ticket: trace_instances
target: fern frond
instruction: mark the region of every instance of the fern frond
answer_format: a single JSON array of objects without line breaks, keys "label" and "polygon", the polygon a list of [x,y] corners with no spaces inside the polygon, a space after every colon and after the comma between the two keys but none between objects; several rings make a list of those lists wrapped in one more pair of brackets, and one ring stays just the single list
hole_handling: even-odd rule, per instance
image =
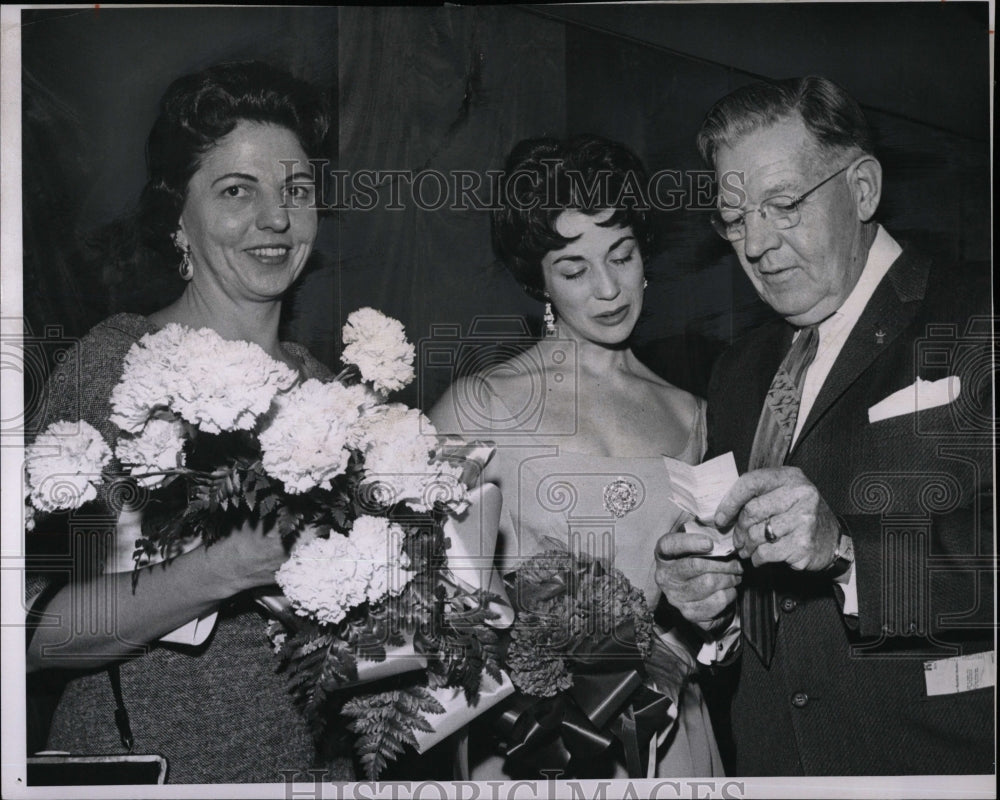
[{"label": "fern frond", "polygon": [[356,748],[369,780],[378,780],[390,760],[394,761],[404,750],[406,745],[417,747],[414,729],[433,733],[433,728],[424,715],[428,713],[443,713],[444,709],[425,687],[417,685],[371,694],[358,695],[345,703],[341,712],[353,720],[348,727],[357,734]]}]

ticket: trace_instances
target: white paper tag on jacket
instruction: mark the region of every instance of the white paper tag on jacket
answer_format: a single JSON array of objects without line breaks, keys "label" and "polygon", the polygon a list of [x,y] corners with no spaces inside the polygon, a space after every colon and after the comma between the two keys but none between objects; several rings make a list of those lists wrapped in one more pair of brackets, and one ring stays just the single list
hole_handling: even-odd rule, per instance
[{"label": "white paper tag on jacket", "polygon": [[927,696],[933,696],[959,693],[996,685],[996,651],[978,653],[924,662]]}]

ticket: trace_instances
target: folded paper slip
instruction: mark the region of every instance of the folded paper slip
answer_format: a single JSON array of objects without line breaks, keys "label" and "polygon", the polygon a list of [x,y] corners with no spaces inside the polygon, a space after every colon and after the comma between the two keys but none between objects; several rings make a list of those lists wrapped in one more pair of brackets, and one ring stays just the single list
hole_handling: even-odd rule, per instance
[{"label": "folded paper slip", "polygon": [[690,465],[678,460],[664,456],[663,460],[672,485],[674,502],[701,522],[712,522],[719,503],[739,477],[732,451],[698,465]]},{"label": "folded paper slip", "polygon": [[869,422],[873,423],[899,416],[949,404],[957,400],[961,393],[961,381],[959,376],[953,375],[934,381],[926,381],[918,378],[914,384],[897,391],[872,406],[868,411]]},{"label": "folded paper slip", "polygon": [[431,694],[441,703],[445,710],[444,714],[426,714],[428,721],[434,730],[430,733],[418,730],[413,730],[417,743],[417,752],[422,754],[438,743],[499,703],[514,693],[515,688],[506,672],[501,671],[502,682],[498,683],[488,674],[483,675],[478,701],[475,706],[470,706],[465,699],[464,690],[459,687],[444,687],[431,690]]},{"label": "folded paper slip", "polygon": [[684,533],[694,533],[709,536],[713,541],[713,550],[702,557],[718,557],[723,558],[732,555],[735,551],[732,530],[724,533],[711,526],[705,525],[695,521],[688,521],[683,527]]}]

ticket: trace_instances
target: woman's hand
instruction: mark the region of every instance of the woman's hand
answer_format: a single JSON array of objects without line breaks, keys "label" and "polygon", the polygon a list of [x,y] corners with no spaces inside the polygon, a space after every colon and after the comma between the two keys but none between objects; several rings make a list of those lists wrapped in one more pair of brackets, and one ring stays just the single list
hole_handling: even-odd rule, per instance
[{"label": "woman's hand", "polygon": [[[82,581],[71,580],[47,605],[48,623],[38,628],[27,652],[29,671],[45,668],[92,669],[142,650],[146,644],[217,608],[220,602],[244,590],[274,583],[274,574],[288,556],[275,525],[247,524],[208,547],[201,545],[165,563],[157,563],[142,569],[134,586],[132,569],[98,576]],[[142,520],[130,513],[124,521],[123,535],[134,534]],[[102,621],[101,631],[92,630],[94,614]],[[315,535],[309,528],[300,534],[300,538]]]},{"label": "woman's hand", "polygon": [[[203,553],[208,569],[218,578],[218,588],[224,593],[222,599],[236,594],[247,589],[273,584],[275,572],[287,560],[289,552],[285,547],[275,524],[266,525],[262,520],[255,523],[249,521],[240,527],[233,530],[227,537],[203,548]],[[313,530],[309,529],[300,534],[299,540],[316,535]]]}]

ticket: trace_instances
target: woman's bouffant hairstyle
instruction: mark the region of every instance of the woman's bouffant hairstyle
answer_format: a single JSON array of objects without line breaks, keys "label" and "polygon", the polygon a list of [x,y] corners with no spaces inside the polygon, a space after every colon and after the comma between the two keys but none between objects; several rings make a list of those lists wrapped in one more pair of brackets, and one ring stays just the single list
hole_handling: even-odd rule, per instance
[{"label": "woman's bouffant hairstyle", "polygon": [[648,177],[640,159],[623,144],[592,135],[582,135],[565,140],[550,138],[527,139],[517,144],[508,156],[498,187],[499,195],[492,216],[492,238],[495,251],[527,293],[537,299],[543,299],[545,289],[541,260],[546,254],[569,244],[574,239],[561,236],[555,229],[556,218],[566,210],[576,210],[592,216],[612,208],[614,214],[600,225],[607,227],[631,227],[645,262],[649,258],[653,244],[648,197]]},{"label": "woman's bouffant hairstyle", "polygon": [[280,69],[262,62],[249,61],[218,64],[199,72],[180,77],[169,86],[161,101],[159,115],[148,137],[146,149],[148,180],[140,199],[138,215],[141,237],[147,245],[160,252],[174,252],[170,236],[176,231],[190,179],[198,169],[205,152],[243,121],[271,124],[287,128],[295,134],[308,158],[323,158],[330,118],[324,98],[316,88]]},{"label": "woman's bouffant hairstyle", "polygon": [[858,103],[839,85],[824,77],[808,76],[772,82],[758,82],[740,88],[718,101],[708,113],[697,136],[698,150],[706,163],[714,168],[716,151],[723,146],[730,146],[748,134],[798,114],[823,153],[858,150],[871,156],[874,152],[870,127]]}]

